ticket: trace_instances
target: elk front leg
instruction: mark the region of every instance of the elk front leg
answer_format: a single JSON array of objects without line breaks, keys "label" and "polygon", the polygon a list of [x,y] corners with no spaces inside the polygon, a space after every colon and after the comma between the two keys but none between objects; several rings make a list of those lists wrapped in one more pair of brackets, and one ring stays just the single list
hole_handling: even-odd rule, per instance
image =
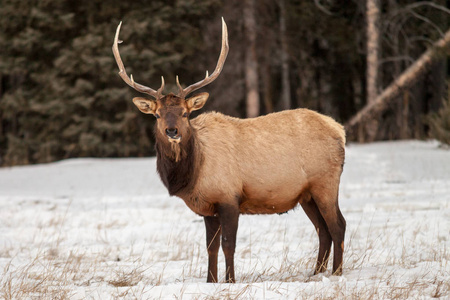
[{"label": "elk front leg", "polygon": [[226,282],[233,283],[235,282],[234,261],[234,256],[236,244],[236,237],[238,226],[239,212],[239,208],[231,205],[220,205],[218,208],[219,217],[222,231],[222,248],[224,253],[226,265]]},{"label": "elk front leg", "polygon": [[217,269],[218,251],[220,247],[220,240],[221,232],[220,221],[218,217],[204,217],[204,219],[206,230],[206,243],[208,255],[208,269],[207,282],[217,282]]}]

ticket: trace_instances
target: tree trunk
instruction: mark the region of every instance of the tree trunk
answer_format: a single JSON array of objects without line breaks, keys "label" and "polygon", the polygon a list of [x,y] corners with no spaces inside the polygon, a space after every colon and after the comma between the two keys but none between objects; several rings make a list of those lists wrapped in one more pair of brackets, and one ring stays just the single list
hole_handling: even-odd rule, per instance
[{"label": "tree trunk", "polygon": [[373,119],[378,113],[383,111],[387,106],[388,102],[398,97],[402,90],[412,85],[430,66],[434,61],[444,55],[447,47],[450,45],[450,30],[445,33],[444,37],[434,43],[432,47],[423,54],[392,83],[372,102],[367,104],[353,117],[345,125],[346,129],[351,133],[358,124],[364,120]]},{"label": "tree trunk", "polygon": [[[366,30],[367,48],[367,53],[366,60],[367,64],[366,69],[366,90],[367,103],[373,103],[378,95],[379,72],[378,71],[379,66],[380,48],[379,20],[380,12],[380,0],[366,0],[366,18],[367,26]],[[359,141],[364,141],[366,137],[368,141],[372,141],[375,139],[378,129],[378,122],[375,118],[365,124],[366,129],[365,135],[359,136]]]},{"label": "tree trunk", "polygon": [[256,51],[256,32],[255,9],[254,0],[245,0],[243,12],[244,23],[246,40],[247,40],[245,63],[246,100],[246,114],[248,118],[257,117],[260,111],[259,86],[258,69],[258,65]]},{"label": "tree trunk", "polygon": [[272,97],[272,78],[271,73],[270,60],[268,59],[270,56],[270,44],[266,42],[264,45],[264,57],[266,58],[264,61],[262,69],[263,69],[262,75],[263,85],[263,99],[266,113],[271,113],[274,111]]},{"label": "tree trunk", "polygon": [[366,14],[367,22],[367,29],[366,33],[367,43],[367,54],[366,58],[367,62],[366,72],[367,88],[367,103],[373,103],[378,95],[378,90],[379,74],[378,76],[380,41],[379,28],[380,2],[379,0],[367,0]]},{"label": "tree trunk", "polygon": [[409,111],[410,95],[409,91],[404,91],[403,96],[400,107],[399,106],[397,117],[399,121],[398,127],[400,128],[400,132],[399,137],[401,139],[406,139],[411,136],[409,130],[408,122],[409,120]]},{"label": "tree trunk", "polygon": [[447,64],[447,60],[446,58],[438,60],[432,65],[428,80],[429,84],[427,86],[428,91],[427,91],[430,96],[427,107],[427,112],[436,112],[442,105],[442,101],[445,97],[446,81]]},{"label": "tree trunk", "polygon": [[280,6],[280,28],[281,50],[282,77],[281,107],[283,110],[290,109],[291,95],[290,87],[289,68],[288,43],[287,39],[286,26],[286,9],[285,0],[280,0],[279,4]]}]

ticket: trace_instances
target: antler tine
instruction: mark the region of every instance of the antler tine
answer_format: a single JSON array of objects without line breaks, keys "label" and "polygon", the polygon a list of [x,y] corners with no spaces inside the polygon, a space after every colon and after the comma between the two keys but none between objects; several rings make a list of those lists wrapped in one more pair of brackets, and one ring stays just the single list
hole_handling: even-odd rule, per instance
[{"label": "antler tine", "polygon": [[131,80],[127,74],[123,62],[122,62],[118,48],[118,44],[122,42],[118,40],[122,22],[120,22],[117,28],[112,49],[116,62],[119,68],[119,75],[124,81],[126,83],[133,88],[139,92],[147,94],[157,99],[161,97],[164,86],[164,80],[162,77],[162,84],[159,90],[157,91],[149,87],[140,84],[135,82],[131,74]]},{"label": "antler tine", "polygon": [[202,80],[183,89],[182,88],[178,81],[178,75],[177,78],[177,83],[179,90],[178,97],[185,98],[189,94],[196,90],[197,90],[211,83],[218,77],[222,70],[229,50],[227,26],[222,16],[222,46],[219,58],[215,69],[213,73],[208,77],[208,71],[206,71],[206,77]]},{"label": "antler tine", "polygon": [[176,76],[176,83],[179,90],[179,94],[178,92],[179,96],[183,91],[183,89],[180,83],[179,82],[179,78],[177,74]]},{"label": "antler tine", "polygon": [[164,78],[165,77],[161,76],[161,86],[158,90],[157,93],[157,97],[155,98],[159,99],[162,95],[163,89],[164,91],[165,83]]}]

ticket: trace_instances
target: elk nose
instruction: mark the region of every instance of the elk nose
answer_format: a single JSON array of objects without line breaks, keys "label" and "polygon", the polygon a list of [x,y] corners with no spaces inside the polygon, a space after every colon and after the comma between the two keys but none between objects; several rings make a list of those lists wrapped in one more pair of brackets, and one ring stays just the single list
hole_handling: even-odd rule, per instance
[{"label": "elk nose", "polygon": [[165,131],[167,136],[171,138],[175,138],[178,132],[176,128],[167,128]]}]

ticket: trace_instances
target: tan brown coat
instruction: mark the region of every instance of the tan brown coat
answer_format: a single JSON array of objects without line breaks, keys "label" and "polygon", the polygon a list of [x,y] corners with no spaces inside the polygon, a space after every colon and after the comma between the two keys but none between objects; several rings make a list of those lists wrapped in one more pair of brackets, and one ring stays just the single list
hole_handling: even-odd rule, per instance
[{"label": "tan brown coat", "polygon": [[[215,214],[214,205],[218,203],[239,201],[240,214],[268,214],[285,212],[295,207],[299,202],[310,199],[310,188],[316,185],[332,186],[337,191],[344,158],[345,133],[342,126],[330,118],[307,109],[298,109],[276,113],[251,119],[238,119],[218,113],[205,113],[190,121],[196,133],[198,150],[203,156],[203,163],[200,167],[199,175],[193,191],[188,194],[178,194],[193,211],[200,215],[210,216]],[[327,182],[323,182],[325,177]]]}]

